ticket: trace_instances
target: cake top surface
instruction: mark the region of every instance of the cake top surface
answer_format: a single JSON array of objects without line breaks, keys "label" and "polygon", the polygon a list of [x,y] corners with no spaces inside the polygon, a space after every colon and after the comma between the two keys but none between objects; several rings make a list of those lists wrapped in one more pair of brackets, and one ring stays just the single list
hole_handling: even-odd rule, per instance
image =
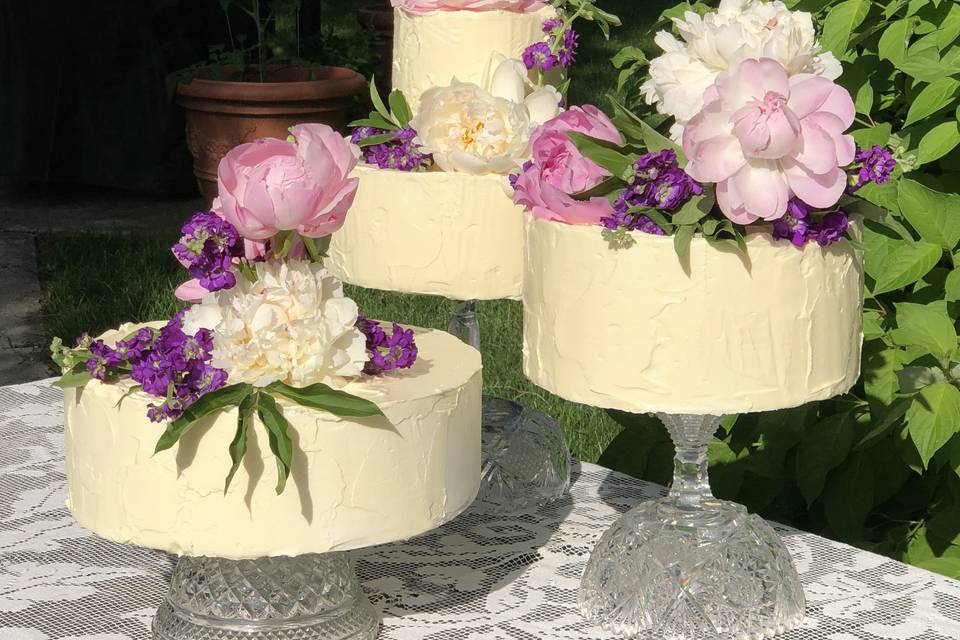
[{"label": "cake top surface", "polygon": [[506,11],[522,13],[529,13],[543,9],[549,5],[539,0],[391,0],[392,6],[414,14],[426,14],[434,12],[475,12]]}]

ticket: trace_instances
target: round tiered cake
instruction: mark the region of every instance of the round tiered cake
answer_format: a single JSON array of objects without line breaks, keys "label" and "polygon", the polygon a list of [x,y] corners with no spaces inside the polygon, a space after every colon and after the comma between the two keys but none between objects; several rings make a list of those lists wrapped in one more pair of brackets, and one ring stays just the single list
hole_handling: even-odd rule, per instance
[{"label": "round tiered cake", "polygon": [[[65,401],[69,506],[80,523],[104,538],[185,555],[235,559],[299,555],[359,548],[407,538],[432,529],[457,515],[472,502],[479,488],[481,367],[479,353],[442,331],[415,330],[421,356],[411,369],[388,376],[367,378],[347,385],[343,390],[376,403],[386,417],[345,418],[280,400],[283,413],[291,425],[295,455],[287,490],[276,496],[271,476],[275,466],[265,432],[256,427],[249,431],[249,451],[226,493],[223,478],[231,463],[228,447],[237,429],[237,410],[222,411],[200,421],[172,449],[153,454],[161,429],[144,418],[150,397],[134,390],[130,379],[107,383],[91,380],[83,389],[67,389]],[[131,326],[104,336],[108,344],[131,332]]]},{"label": "round tiered cake", "polygon": [[524,294],[524,371],[536,384],[571,401],[637,413],[725,414],[786,408],[842,394],[851,388],[859,376],[863,273],[854,249],[845,239],[826,248],[812,244],[799,248],[762,232],[747,235],[747,255],[716,248],[701,238],[694,238],[686,265],[675,254],[673,238],[633,231],[635,246],[622,251],[612,251],[594,226],[576,226],[528,217],[526,275]]},{"label": "round tiered cake", "polygon": [[[498,135],[512,115],[488,112],[512,104],[498,95],[485,104],[473,101],[449,128],[453,146],[463,143],[454,153],[473,154],[476,166],[451,168],[440,161],[425,171],[405,171],[370,164],[356,168],[354,175],[361,179],[353,209],[341,229],[331,237],[328,266],[343,281],[372,288],[413,293],[438,295],[457,300],[519,299],[521,294],[523,241],[522,208],[512,203],[506,174],[528,157],[526,142],[535,123],[527,122],[515,134],[523,142],[511,150],[524,152],[492,168],[476,158],[503,141],[486,142],[485,136]],[[489,10],[438,10],[414,14],[398,7],[395,17],[394,88],[402,92],[416,123],[426,91],[467,82],[486,97],[502,64],[521,57],[524,49],[544,37],[543,24],[557,13],[549,6],[532,11]],[[530,83],[522,63],[515,61],[523,73],[516,84]],[[558,110],[559,95],[555,91],[551,109]],[[522,95],[510,95],[524,110]],[[451,110],[444,105],[433,111]],[[426,136],[419,130],[417,141]]]}]

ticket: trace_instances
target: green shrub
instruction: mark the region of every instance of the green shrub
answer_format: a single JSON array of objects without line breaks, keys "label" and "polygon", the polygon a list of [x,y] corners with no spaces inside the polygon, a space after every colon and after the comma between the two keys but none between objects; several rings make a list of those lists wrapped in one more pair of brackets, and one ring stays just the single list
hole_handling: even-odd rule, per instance
[{"label": "green shrub", "polygon": [[[813,13],[821,29],[823,45],[845,64],[840,80],[855,99],[858,115],[853,134],[861,146],[890,145],[900,166],[889,183],[865,187],[857,195],[892,214],[904,227],[902,236],[867,221],[863,230],[866,279],[862,379],[847,396],[795,409],[728,419],[711,447],[712,481],[717,495],[743,503],[766,516],[960,578],[960,363],[956,326],[960,305],[960,194],[960,133],[957,109],[960,102],[960,2],[945,0],[896,0],[886,3],[863,0],[800,0],[787,5]],[[627,427],[599,462],[661,483],[670,479],[672,448],[664,430],[653,417],[615,415]],[[643,56],[634,51],[617,59],[619,66],[644,66]],[[635,74],[627,72],[622,87],[637,104]]]}]

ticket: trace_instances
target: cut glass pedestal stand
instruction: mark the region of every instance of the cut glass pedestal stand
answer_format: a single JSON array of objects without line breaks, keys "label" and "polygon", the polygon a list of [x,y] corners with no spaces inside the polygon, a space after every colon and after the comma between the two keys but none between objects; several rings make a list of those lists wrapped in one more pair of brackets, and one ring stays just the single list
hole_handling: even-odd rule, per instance
[{"label": "cut glass pedestal stand", "polygon": [[[569,487],[570,475],[570,450],[562,427],[548,415],[524,407],[518,403],[484,395],[482,425],[482,479],[477,501],[478,506],[492,512],[503,513],[527,512],[564,495]],[[477,314],[477,300],[461,302],[454,301],[448,332],[480,351],[480,330]]]},{"label": "cut glass pedestal stand", "polygon": [[716,499],[711,494],[707,472],[707,447],[722,418],[716,416],[659,414],[676,446],[674,482],[667,498],[643,503],[624,514],[601,538],[590,557],[580,588],[581,613],[617,636],[647,640],[724,640],[770,637],[796,626],[803,617],[805,600],[798,575],[783,541],[763,519],[747,513],[744,506]]},{"label": "cut glass pedestal stand", "polygon": [[379,620],[376,612],[361,589],[349,556],[341,552],[293,557],[281,557],[239,561],[204,557],[181,557],[174,570],[168,595],[153,621],[153,637],[160,640],[373,640],[377,635]]}]

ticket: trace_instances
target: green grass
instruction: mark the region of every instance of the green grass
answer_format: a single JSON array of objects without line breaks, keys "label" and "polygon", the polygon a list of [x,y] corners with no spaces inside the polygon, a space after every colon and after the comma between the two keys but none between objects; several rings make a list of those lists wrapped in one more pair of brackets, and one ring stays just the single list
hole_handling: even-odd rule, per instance
[{"label": "green grass", "polygon": [[[125,322],[153,320],[170,316],[179,306],[171,292],[185,275],[168,250],[175,238],[41,236],[38,240],[38,254],[47,337],[59,336],[69,341],[84,331],[100,332]],[[485,393],[516,400],[554,416],[565,428],[574,454],[581,459],[594,462],[621,429],[604,411],[566,402],[534,386],[521,373],[521,306],[512,300],[481,303],[480,318],[484,358]],[[603,95],[615,85],[617,73],[608,60],[622,46],[633,45],[651,51],[652,36],[651,25],[668,2],[661,0],[639,3],[634,0],[610,0],[600,5],[622,17],[625,26],[615,30],[611,41],[604,40],[598,29],[586,23],[581,26],[583,41],[571,91],[571,103],[603,103]],[[442,299],[347,287],[366,315],[418,326],[444,328],[450,313],[448,303]]]}]

